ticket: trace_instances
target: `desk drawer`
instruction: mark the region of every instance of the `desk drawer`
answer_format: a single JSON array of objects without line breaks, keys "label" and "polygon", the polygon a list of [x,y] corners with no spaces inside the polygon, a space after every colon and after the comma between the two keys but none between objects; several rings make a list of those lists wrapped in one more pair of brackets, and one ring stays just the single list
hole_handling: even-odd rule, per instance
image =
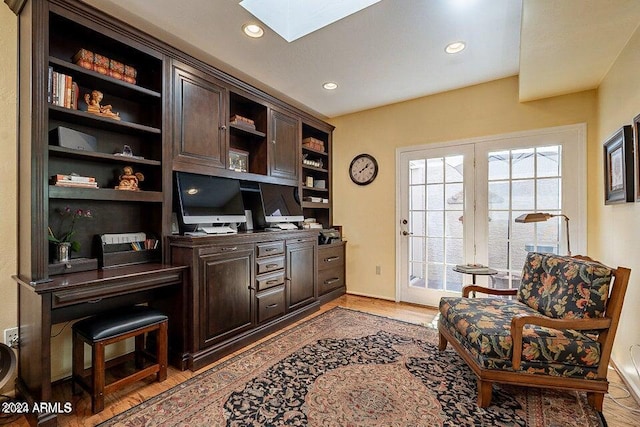
[{"label": "desk drawer", "polygon": [[284,271],[278,271],[278,272],[261,275],[256,278],[257,290],[261,291],[280,285],[284,284]]},{"label": "desk drawer", "polygon": [[258,304],[258,324],[276,317],[285,314],[285,297],[284,286],[283,286],[266,292],[257,296]]},{"label": "desk drawer", "polygon": [[89,286],[53,292],[52,297],[52,309],[83,303],[96,303],[106,298],[115,297],[142,291],[149,290],[182,282],[182,272],[177,272],[155,273],[136,276],[126,276],[101,283],[96,283]]},{"label": "desk drawer", "polygon": [[285,261],[284,256],[278,256],[274,257],[259,259],[256,261],[257,267],[257,274],[260,274],[278,270],[284,269]]},{"label": "desk drawer", "polygon": [[338,268],[322,270],[318,272],[318,294],[322,295],[330,291],[341,287],[345,285],[344,272],[343,266]]},{"label": "desk drawer", "polygon": [[327,247],[319,246],[318,255],[318,269],[321,270],[335,267],[344,265],[344,245],[333,247]]},{"label": "desk drawer", "polygon": [[256,244],[256,257],[259,258],[270,256],[279,255],[284,253],[284,241],[279,241],[275,242],[271,242],[263,243]]}]

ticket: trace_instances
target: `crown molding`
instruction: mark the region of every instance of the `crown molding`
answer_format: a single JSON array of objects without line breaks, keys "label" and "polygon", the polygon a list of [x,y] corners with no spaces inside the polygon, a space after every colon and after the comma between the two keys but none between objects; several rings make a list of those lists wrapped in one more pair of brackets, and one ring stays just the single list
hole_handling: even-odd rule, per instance
[{"label": "crown molding", "polygon": [[5,0],[5,2],[12,11],[17,15],[19,15],[27,0]]}]

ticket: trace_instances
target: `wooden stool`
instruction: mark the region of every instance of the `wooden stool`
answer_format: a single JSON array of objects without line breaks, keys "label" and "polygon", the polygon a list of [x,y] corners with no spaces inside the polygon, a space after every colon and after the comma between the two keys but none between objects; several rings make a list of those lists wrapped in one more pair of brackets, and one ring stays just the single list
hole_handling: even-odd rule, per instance
[{"label": "wooden stool", "polygon": [[[167,330],[168,320],[167,316],[157,310],[141,306],[135,306],[123,310],[123,312],[94,316],[75,323],[72,328],[73,332],[72,344],[73,348],[72,385],[74,394],[76,393],[76,383],[80,385],[92,396],[92,412],[96,413],[104,410],[104,395],[157,372],[157,382],[165,381],[167,374]],[[124,340],[131,337],[135,337],[135,363],[138,370],[129,376],[117,380],[105,385],[105,346],[114,343]],[[146,333],[156,331],[156,338],[155,355],[148,354],[144,349],[144,338]],[[84,370],[84,342],[92,347],[92,367]],[[143,369],[143,357],[151,357],[155,363]],[[90,375],[90,381],[86,381]]]}]

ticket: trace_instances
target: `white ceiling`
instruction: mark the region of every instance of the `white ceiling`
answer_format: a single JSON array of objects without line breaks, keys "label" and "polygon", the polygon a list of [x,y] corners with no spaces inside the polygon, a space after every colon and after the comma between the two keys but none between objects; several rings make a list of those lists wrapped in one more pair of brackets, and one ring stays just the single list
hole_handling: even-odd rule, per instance
[{"label": "white ceiling", "polygon": [[[589,89],[596,88],[640,22],[640,0],[384,0],[290,43],[266,27],[263,38],[251,39],[243,35],[241,25],[257,20],[235,0],[83,0],[137,27],[258,87],[323,116],[331,117],[520,74],[520,98],[524,101]],[[444,53],[445,44],[463,39],[468,47],[457,56]],[[336,81],[340,87],[331,93],[321,88],[325,81]]]}]

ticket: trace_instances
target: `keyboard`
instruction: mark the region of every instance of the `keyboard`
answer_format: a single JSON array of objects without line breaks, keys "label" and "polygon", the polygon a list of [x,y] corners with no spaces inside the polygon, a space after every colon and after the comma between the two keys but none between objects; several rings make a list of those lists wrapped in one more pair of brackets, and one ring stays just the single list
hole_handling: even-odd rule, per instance
[{"label": "keyboard", "polygon": [[208,234],[230,234],[237,233],[237,231],[232,228],[228,226],[213,226],[211,227],[200,227],[200,230]]},{"label": "keyboard", "polygon": [[284,230],[297,230],[298,228],[295,224],[289,223],[277,223],[279,224],[275,224],[274,227],[277,228]]}]

